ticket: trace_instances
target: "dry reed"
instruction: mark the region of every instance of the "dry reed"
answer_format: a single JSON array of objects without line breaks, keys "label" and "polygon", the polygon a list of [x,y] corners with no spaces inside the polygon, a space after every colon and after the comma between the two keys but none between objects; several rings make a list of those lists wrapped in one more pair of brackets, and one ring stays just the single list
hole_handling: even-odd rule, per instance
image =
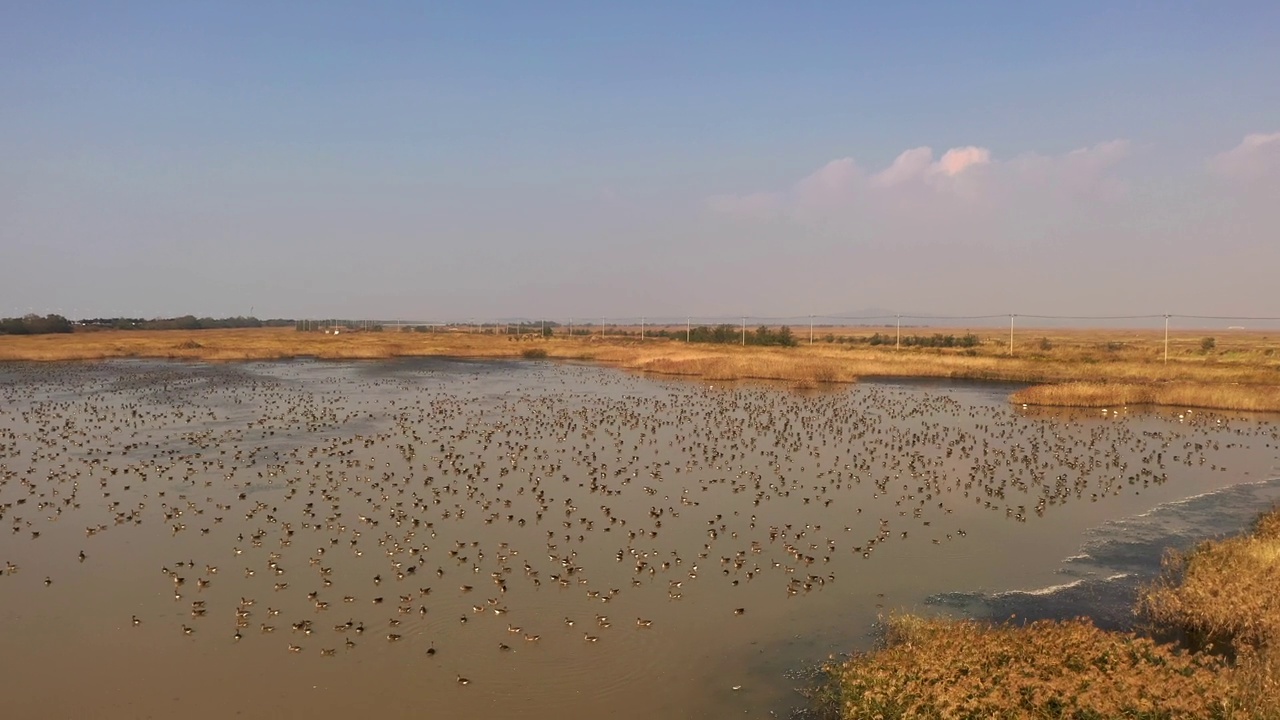
[{"label": "dry reed", "polygon": [[1086,620],[1036,622],[1025,626],[995,625],[974,621],[895,616],[887,621],[884,648],[827,666],[826,681],[815,694],[820,710],[841,719],[882,718],[1221,718],[1225,720],[1277,720],[1280,716],[1280,532],[1280,508],[1262,515],[1249,535],[1204,543],[1188,554],[1170,554],[1163,578],[1141,593],[1137,607],[1162,635],[1172,631],[1185,642],[1183,651],[1132,634],[1100,631]]},{"label": "dry reed", "polygon": [[1010,398],[1011,402],[1032,405],[1075,407],[1114,408],[1130,405],[1158,405],[1246,411],[1280,411],[1280,386],[1271,385],[1221,384],[1184,382],[1164,383],[1136,383],[1068,382],[1066,383],[1034,386],[1014,393]]},{"label": "dry reed", "polygon": [[865,718],[1139,718],[1212,718],[1237,717],[1229,671],[1219,658],[1182,654],[1135,635],[1101,631],[1084,619],[1061,622],[1041,621],[1024,626],[987,624],[974,621],[895,616],[887,622],[886,645],[881,651],[858,656],[827,669],[836,682],[834,696],[837,716],[851,720]]},{"label": "dry reed", "polygon": [[1233,654],[1250,649],[1275,648],[1280,642],[1280,510],[1273,510],[1260,519],[1251,533],[1238,537],[1204,542],[1187,554],[1171,553],[1166,559],[1165,576],[1141,595],[1140,608],[1157,623],[1184,631],[1205,649]]},{"label": "dry reed", "polygon": [[[588,360],[639,371],[722,380],[756,379],[785,381],[803,387],[854,381],[861,377],[924,377],[1013,381],[1035,383],[1074,383],[1064,389],[1035,391],[1018,402],[1122,405],[1123,401],[1219,408],[1280,411],[1280,354],[1271,335],[1241,332],[1222,339],[1213,354],[1183,347],[1165,364],[1154,334],[1111,331],[1057,333],[1040,348],[1031,343],[1015,357],[1007,357],[1007,347],[999,337],[985,337],[977,348],[953,349],[916,348],[896,350],[891,346],[872,346],[864,342],[870,328],[848,335],[849,343],[819,343],[791,348],[695,344],[665,339],[640,340],[624,337],[544,337],[461,333],[357,332],[332,335],[275,328],[185,331],[107,331],[38,336],[0,336],[0,360],[50,361],[142,357],[211,361],[264,360],[303,357],[327,359],[374,359],[410,356],[447,356],[481,358],[521,358],[534,346],[553,359]],[[1083,383],[1107,384],[1106,390],[1090,389]]]}]

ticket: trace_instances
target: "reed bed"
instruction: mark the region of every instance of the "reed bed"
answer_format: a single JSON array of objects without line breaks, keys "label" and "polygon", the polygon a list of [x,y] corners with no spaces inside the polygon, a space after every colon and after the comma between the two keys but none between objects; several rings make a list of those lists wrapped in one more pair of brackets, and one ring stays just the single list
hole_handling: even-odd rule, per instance
[{"label": "reed bed", "polygon": [[120,358],[161,358],[216,362],[307,357],[341,360],[428,356],[589,360],[638,371],[703,378],[710,381],[777,380],[804,387],[856,381],[860,377],[919,377],[1009,381],[1048,384],[1054,387],[1026,391],[1015,402],[1057,405],[1105,406],[1142,403],[1225,409],[1280,411],[1280,355],[1270,334],[1244,333],[1222,339],[1212,353],[1182,346],[1166,364],[1154,334],[1079,331],[1030,344],[1011,358],[999,337],[985,338],[976,348],[896,348],[869,345],[856,335],[842,336],[849,342],[780,347],[692,344],[670,339],[640,339],[626,336],[552,337],[460,333],[356,332],[334,335],[277,328],[185,331],[105,331],[39,336],[0,336],[0,360],[57,361]]},{"label": "reed bed", "polygon": [[1280,386],[1270,385],[1227,383],[1220,384],[1183,382],[1161,383],[1089,382],[1078,381],[1056,384],[1034,386],[1014,393],[1010,397],[1011,402],[1029,405],[1104,408],[1116,408],[1131,405],[1157,405],[1245,411],[1280,411]]},{"label": "reed bed", "polygon": [[1086,619],[1035,622],[1025,626],[900,615],[888,618],[881,649],[829,664],[814,697],[818,712],[844,720],[914,718],[1213,718],[1225,720],[1277,720],[1280,709],[1280,508],[1262,515],[1251,532],[1240,537],[1205,542],[1188,554],[1170,554],[1163,577],[1141,593],[1136,610],[1151,621],[1154,636],[1174,636],[1178,644],[1160,644],[1144,636],[1098,630]]},{"label": "reed bed", "polygon": [[1232,654],[1252,650],[1263,650],[1280,646],[1280,510],[1274,510],[1260,518],[1252,533],[1239,537],[1208,541],[1186,554],[1170,554],[1166,559],[1166,573],[1160,581],[1142,594],[1141,609],[1158,623],[1183,631],[1204,649]]},{"label": "reed bed", "polygon": [[877,652],[858,656],[827,668],[834,681],[825,700],[833,716],[850,719],[967,718],[1140,718],[1147,720],[1170,718],[1230,718],[1237,703],[1225,663],[1212,656],[1183,654],[1139,636],[1101,631],[1084,619],[1060,622],[1042,621],[1025,625],[993,625],[967,620],[926,619],[912,616],[894,616],[887,621],[885,647]]}]

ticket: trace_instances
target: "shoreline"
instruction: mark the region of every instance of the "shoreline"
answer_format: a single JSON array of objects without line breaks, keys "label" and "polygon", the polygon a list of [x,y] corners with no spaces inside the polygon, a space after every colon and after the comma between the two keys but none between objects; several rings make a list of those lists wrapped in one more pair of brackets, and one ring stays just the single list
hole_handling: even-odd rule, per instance
[{"label": "shoreline", "polygon": [[922,378],[1023,383],[1030,386],[1010,395],[1010,403],[1041,406],[1103,408],[1142,405],[1280,413],[1280,340],[1258,333],[1239,334],[1213,354],[1183,347],[1169,362],[1161,361],[1159,343],[1152,332],[1076,331],[1042,340],[1010,358],[1006,340],[987,339],[975,350],[874,347],[861,344],[874,328],[849,329],[838,341],[783,347],[694,344],[663,338],[481,335],[466,333],[361,332],[337,335],[272,328],[224,330],[95,331],[33,336],[0,336],[0,362],[92,361],[131,358],[232,362],[298,359],[337,360],[374,360],[407,357],[452,357],[470,359],[540,359],[588,362],[660,375],[720,381],[778,381],[801,389],[856,382],[861,378]]},{"label": "shoreline", "polygon": [[1280,508],[1272,506],[1238,534],[1203,539],[1187,551],[1167,553],[1160,576],[1140,589],[1132,612],[1141,620],[1142,630],[1101,630],[1090,617],[1022,622],[1015,617],[996,621],[894,613],[883,620],[883,632],[875,649],[828,660],[815,686],[805,692],[815,716],[834,719],[940,717],[952,714],[999,717],[1195,717],[1249,720],[1271,720],[1280,715],[1280,607],[1272,591],[1280,572]]}]

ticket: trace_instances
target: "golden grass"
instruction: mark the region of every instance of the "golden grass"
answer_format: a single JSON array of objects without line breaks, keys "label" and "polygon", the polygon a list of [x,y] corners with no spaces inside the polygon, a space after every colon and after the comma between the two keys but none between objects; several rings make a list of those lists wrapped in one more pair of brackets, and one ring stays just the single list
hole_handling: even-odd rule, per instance
[{"label": "golden grass", "polygon": [[1280,385],[1222,384],[1183,382],[1161,383],[1113,383],[1076,381],[1057,384],[1035,386],[1013,393],[1010,398],[1011,402],[1031,405],[1108,408],[1143,404],[1248,411],[1274,411],[1280,409]]},{"label": "golden grass", "polygon": [[1239,538],[1206,542],[1187,555],[1171,555],[1164,578],[1142,592],[1137,609],[1154,622],[1157,633],[1176,632],[1186,645],[1182,650],[1131,634],[1100,631],[1086,620],[1036,622],[1026,626],[996,625],[974,621],[895,616],[888,619],[883,649],[827,665],[825,683],[814,693],[820,711],[849,720],[865,718],[1222,718],[1226,720],[1275,720],[1280,717],[1280,539],[1280,508],[1262,515],[1252,532]]},{"label": "golden grass", "polygon": [[1207,648],[1233,654],[1244,650],[1280,647],[1280,509],[1263,516],[1252,533],[1240,537],[1205,542],[1188,554],[1171,554],[1166,560],[1166,576],[1142,594],[1140,608],[1157,622],[1183,631]]},{"label": "golden grass", "polygon": [[836,680],[834,702],[839,717],[848,719],[945,718],[1197,718],[1244,717],[1231,712],[1237,705],[1228,671],[1217,657],[1182,654],[1135,635],[1101,631],[1084,619],[1061,622],[1042,621],[1023,626],[898,616],[888,619],[885,649],[827,668]]},{"label": "golden grass", "polygon": [[[268,360],[301,357],[329,359],[374,359],[413,356],[448,356],[482,358],[521,358],[534,346],[549,358],[589,360],[640,371],[721,380],[755,379],[784,381],[799,386],[846,382],[869,376],[955,378],[1077,385],[1051,390],[1035,390],[1017,402],[1108,406],[1142,402],[1212,408],[1280,411],[1280,337],[1258,332],[1220,333],[1214,352],[1200,351],[1200,332],[1175,336],[1169,362],[1163,362],[1162,334],[1151,331],[1020,331],[1013,358],[1008,356],[1007,335],[987,330],[976,349],[896,349],[891,345],[871,346],[862,341],[883,327],[841,331],[850,342],[803,344],[793,348],[691,344],[675,340],[609,336],[539,338],[465,333],[357,332],[334,335],[277,328],[187,331],[104,331],[42,336],[0,336],[0,360],[48,361],[140,357],[211,361]],[[1106,389],[1088,388],[1084,383],[1107,384]]]},{"label": "golden grass", "polygon": [[1251,533],[1239,537],[1205,542],[1188,554],[1171,553],[1166,559],[1166,574],[1139,596],[1139,610],[1159,626],[1177,631],[1192,648],[1234,659],[1236,692],[1245,707],[1254,707],[1253,717],[1280,718],[1280,509],[1274,509],[1260,517]]}]

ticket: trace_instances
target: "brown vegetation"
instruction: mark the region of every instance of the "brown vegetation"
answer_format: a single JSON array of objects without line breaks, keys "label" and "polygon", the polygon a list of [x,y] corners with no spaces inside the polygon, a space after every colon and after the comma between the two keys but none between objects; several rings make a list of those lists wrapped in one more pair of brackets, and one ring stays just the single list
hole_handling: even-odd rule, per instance
[{"label": "brown vegetation", "polygon": [[883,649],[827,666],[826,680],[815,696],[820,709],[840,718],[1114,718],[1219,718],[1234,720],[1276,720],[1280,710],[1280,509],[1264,514],[1250,535],[1205,543],[1189,554],[1171,556],[1165,577],[1142,593],[1137,609],[1153,622],[1156,634],[1177,634],[1183,646],[1161,645],[1133,634],[1100,631],[1086,620],[994,625],[973,621],[894,616],[887,623]]},{"label": "brown vegetation", "polygon": [[1251,533],[1240,537],[1205,542],[1188,554],[1171,553],[1166,560],[1166,575],[1141,595],[1139,608],[1160,626],[1176,630],[1189,646],[1207,653],[1220,654],[1233,659],[1241,675],[1239,684],[1251,694],[1257,705],[1273,708],[1273,717],[1280,717],[1280,510],[1274,510],[1262,516]]},{"label": "brown vegetation", "polygon": [[554,337],[477,334],[463,332],[345,332],[339,335],[274,328],[262,329],[80,332],[62,335],[0,337],[0,360],[84,360],[125,357],[147,357],[212,361],[263,360],[305,357],[328,359],[373,359],[409,356],[439,356],[511,358],[539,356],[526,354],[534,344],[550,358],[589,360],[640,371],[698,377],[709,380],[768,379],[804,386],[853,381],[870,376],[956,378],[1055,384],[1049,388],[1032,388],[1015,400],[1023,403],[1098,406],[1149,403],[1228,409],[1280,411],[1280,334],[1238,331],[1222,334],[1207,351],[1202,330],[1172,337],[1169,362],[1164,362],[1162,334],[1150,331],[1021,331],[1012,358],[1008,354],[1008,335],[993,330],[981,336],[977,346],[966,348],[902,348],[869,344],[869,339],[885,328],[824,329],[835,341],[809,344],[803,331],[799,347],[768,347],[685,343],[676,339],[640,339],[627,335]]},{"label": "brown vegetation", "polygon": [[1030,405],[1103,408],[1114,408],[1141,404],[1249,411],[1274,411],[1280,408],[1280,385],[1197,383],[1193,382],[1141,383],[1068,382],[1059,384],[1033,386],[1014,393],[1010,398],[1012,402]]},{"label": "brown vegetation", "polygon": [[1098,630],[1087,619],[1062,622],[1042,621],[1023,626],[898,616],[888,620],[885,650],[857,657],[829,670],[835,675],[834,699],[840,718],[940,718],[1226,718],[1235,702],[1220,660],[1209,656],[1180,654],[1141,637]]}]

